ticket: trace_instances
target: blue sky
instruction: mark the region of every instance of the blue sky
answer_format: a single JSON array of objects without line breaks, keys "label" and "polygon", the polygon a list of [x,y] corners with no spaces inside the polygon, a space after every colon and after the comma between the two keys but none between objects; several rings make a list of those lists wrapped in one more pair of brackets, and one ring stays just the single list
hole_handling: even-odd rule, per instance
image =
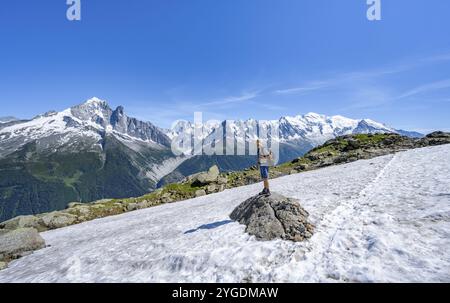
[{"label": "blue sky", "polygon": [[371,118],[399,128],[426,132],[438,129],[450,130],[450,0],[382,0],[382,22],[369,22],[366,18],[366,0],[130,0],[82,0],[82,22],[67,22],[65,0],[10,0],[0,6],[0,116],[15,116],[28,118],[48,110],[61,110],[94,96],[105,99],[113,106],[123,105],[129,114],[167,128],[176,119],[193,119],[193,111],[203,111],[206,119],[273,119],[281,116],[315,112],[331,115],[338,114],[354,118]]}]

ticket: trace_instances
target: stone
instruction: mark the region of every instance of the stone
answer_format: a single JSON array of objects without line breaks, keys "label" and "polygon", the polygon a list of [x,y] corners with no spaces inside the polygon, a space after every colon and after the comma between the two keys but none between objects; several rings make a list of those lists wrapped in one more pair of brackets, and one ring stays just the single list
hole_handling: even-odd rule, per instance
[{"label": "stone", "polygon": [[345,155],[339,155],[341,156],[336,156],[338,157],[334,158],[333,162],[336,164],[339,164],[348,162],[348,157]]},{"label": "stone", "polygon": [[168,193],[164,194],[161,198],[161,202],[164,203],[170,203],[174,202],[174,199],[170,193]]},{"label": "stone", "polygon": [[355,150],[360,148],[361,146],[359,142],[360,141],[358,141],[354,139],[350,139],[347,141],[347,145],[344,149],[344,151],[350,151]]},{"label": "stone", "polygon": [[212,184],[206,187],[208,188],[206,189],[207,193],[215,193],[217,190],[217,186],[214,184]]},{"label": "stone", "polygon": [[5,262],[0,262],[0,271],[7,268],[8,266],[9,265]]},{"label": "stone", "polygon": [[138,209],[138,204],[136,203],[129,203],[127,206],[127,211],[134,211]]},{"label": "stone", "polygon": [[151,206],[151,202],[146,200],[144,200],[138,203],[137,204],[137,208],[140,209],[145,209]]},{"label": "stone", "polygon": [[19,257],[23,254],[27,252],[34,251],[45,247],[45,243],[44,239],[40,236],[37,230],[33,228],[20,228],[12,231],[4,232],[0,233],[0,260],[4,261],[14,259]]},{"label": "stone", "polygon": [[217,181],[218,184],[220,185],[227,184],[228,182],[228,178],[224,177],[219,177]]},{"label": "stone", "polygon": [[219,168],[215,165],[214,165],[206,172],[200,173],[196,175],[193,179],[193,184],[196,185],[206,185],[217,181],[219,177],[220,173]]},{"label": "stone", "polygon": [[34,228],[38,230],[39,231],[45,231],[46,229],[41,219],[35,216],[30,215],[28,216],[19,216],[9,220],[2,223],[0,223],[0,228],[4,229],[13,230],[20,228]]},{"label": "stone", "polygon": [[72,202],[67,205],[67,209],[74,208],[80,206],[84,205],[82,204],[84,203],[76,202]]},{"label": "stone", "polygon": [[207,194],[205,190],[201,189],[202,190],[197,190],[195,193],[195,197],[199,197],[204,196]]},{"label": "stone", "polygon": [[311,237],[313,233],[314,226],[307,221],[309,214],[302,208],[297,200],[285,197],[275,193],[270,196],[259,195],[252,197],[241,204],[231,213],[230,218],[233,220],[246,225],[246,233],[253,235],[259,240],[269,240],[280,239],[298,242],[303,241]]},{"label": "stone", "polygon": [[291,175],[296,174],[299,172],[296,170],[291,170],[290,173]]},{"label": "stone", "polygon": [[291,164],[295,164],[299,162],[301,158],[297,158],[293,160],[292,159]]},{"label": "stone", "polygon": [[69,213],[57,212],[51,212],[53,213],[49,213],[42,216],[42,221],[45,226],[50,229],[55,229],[64,227],[72,225],[77,221],[77,217],[74,215]]},{"label": "stone", "polygon": [[71,208],[68,209],[71,210],[78,212],[80,215],[84,216],[88,216],[91,212],[91,207],[84,205],[80,205],[82,206],[78,206]]},{"label": "stone", "polygon": [[306,170],[310,167],[309,166],[308,164],[301,164],[297,166],[296,169],[299,170]]}]

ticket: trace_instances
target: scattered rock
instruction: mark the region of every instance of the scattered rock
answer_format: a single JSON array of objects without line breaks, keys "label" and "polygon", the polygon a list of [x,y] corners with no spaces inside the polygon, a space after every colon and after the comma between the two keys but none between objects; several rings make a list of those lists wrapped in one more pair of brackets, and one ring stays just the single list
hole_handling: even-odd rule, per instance
[{"label": "scattered rock", "polygon": [[235,209],[230,216],[231,219],[247,226],[246,232],[260,240],[266,240],[281,239],[299,242],[311,237],[315,227],[307,221],[309,214],[302,208],[297,200],[284,197],[284,196],[275,193],[268,197],[260,195],[252,197],[244,202]]},{"label": "scattered rock", "polygon": [[129,203],[127,206],[127,211],[134,211],[138,209],[138,204],[136,203]]},{"label": "scattered rock", "polygon": [[297,158],[293,160],[292,159],[291,164],[296,164],[300,162],[301,158]]},{"label": "scattered rock", "polygon": [[201,189],[202,190],[197,190],[195,193],[195,197],[199,197],[204,196],[207,194],[205,190]]},{"label": "scattered rock", "polygon": [[335,158],[334,158],[333,162],[336,164],[339,164],[348,162],[348,157],[346,155],[343,155],[339,156]]},{"label": "scattered rock", "polygon": [[42,221],[45,226],[50,229],[55,229],[65,227],[71,225],[75,223],[78,217],[74,215],[69,213],[57,212],[51,212],[53,213],[49,213],[42,216]]},{"label": "scattered rock", "polygon": [[37,230],[33,228],[21,228],[11,231],[2,231],[0,234],[0,261],[6,261],[18,258],[22,256],[25,253],[40,249],[45,247],[45,243],[44,239],[40,236]]},{"label": "scattered rock", "polygon": [[83,206],[79,206],[72,208],[75,210],[79,212],[81,214],[79,215],[88,216],[91,212],[91,208],[89,206],[81,205]]},{"label": "scattered rock", "polygon": [[225,184],[221,184],[220,186],[219,184],[219,188],[218,191],[221,192],[225,190],[226,189],[226,185]]},{"label": "scattered rock", "polygon": [[8,264],[5,262],[0,262],[0,271],[7,268]]},{"label": "scattered rock", "polygon": [[290,173],[291,175],[299,173],[298,171],[294,169],[295,170],[291,170]]},{"label": "scattered rock", "polygon": [[147,201],[142,201],[138,203],[137,204],[137,209],[144,209],[149,207],[149,205]]},{"label": "scattered rock", "polygon": [[353,139],[348,139],[347,141],[347,145],[344,150],[345,151],[350,151],[358,149],[362,146],[361,145],[357,140]]},{"label": "scattered rock", "polygon": [[41,219],[35,216],[30,215],[28,216],[21,216],[11,219],[0,224],[0,228],[2,229],[13,230],[20,228],[34,228],[38,230],[39,231],[44,231],[47,229]]},{"label": "scattered rock", "polygon": [[173,199],[171,194],[170,193],[166,193],[162,195],[161,199],[162,203],[170,203],[174,201],[174,199]]},{"label": "scattered rock", "polygon": [[215,193],[217,190],[217,186],[214,184],[210,184],[212,185],[207,186],[207,189],[206,190],[208,194]]},{"label": "scattered rock", "polygon": [[208,172],[203,172],[198,174],[193,178],[192,182],[194,186],[198,186],[207,185],[209,184],[217,181],[219,177],[220,173],[219,168],[215,165],[208,170]]},{"label": "scattered rock", "polygon": [[309,165],[307,164],[301,164],[296,167],[297,170],[303,170],[301,171],[306,170],[309,168]]},{"label": "scattered rock", "polygon": [[84,205],[83,203],[77,202],[72,202],[67,205],[67,209],[73,208]]},{"label": "scattered rock", "polygon": [[225,177],[219,177],[217,181],[217,184],[222,185],[226,185],[228,183],[228,179]]}]

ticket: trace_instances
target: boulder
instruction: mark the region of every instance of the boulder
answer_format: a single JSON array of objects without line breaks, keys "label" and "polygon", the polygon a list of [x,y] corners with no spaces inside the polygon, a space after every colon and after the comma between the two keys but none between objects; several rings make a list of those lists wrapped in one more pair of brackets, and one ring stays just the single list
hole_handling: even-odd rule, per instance
[{"label": "boulder", "polygon": [[28,216],[19,216],[9,220],[2,223],[0,223],[0,228],[3,229],[13,230],[21,228],[34,228],[38,230],[39,231],[45,231],[46,229],[41,219],[35,216],[30,215]]},{"label": "boulder", "polygon": [[218,184],[221,185],[226,185],[228,182],[228,178],[226,177],[219,177],[217,181]]},{"label": "boulder", "polygon": [[40,236],[37,230],[32,228],[21,228],[11,231],[2,231],[0,234],[0,260],[5,261],[17,258],[28,252],[31,252],[45,247],[45,243],[44,239]]},{"label": "boulder", "polygon": [[213,184],[209,185],[208,185],[206,190],[208,194],[214,193],[216,192],[218,188],[217,185]]},{"label": "boulder", "polygon": [[138,204],[136,203],[129,203],[127,206],[127,211],[134,211],[138,209]]},{"label": "boulder", "polygon": [[0,271],[7,268],[7,263],[5,262],[0,262]]},{"label": "boulder", "polygon": [[298,242],[303,241],[311,237],[315,227],[307,221],[309,214],[302,208],[297,200],[285,197],[274,192],[271,196],[267,196],[259,195],[252,197],[241,204],[231,213],[230,218],[233,220],[246,225],[246,233],[253,235],[259,240],[269,240],[280,239]]},{"label": "boulder", "polygon": [[143,201],[142,201],[138,203],[137,204],[137,208],[140,209],[145,209],[151,206],[151,203],[149,201],[145,200]]},{"label": "boulder", "polygon": [[42,216],[42,221],[45,226],[50,229],[55,229],[64,227],[72,225],[76,222],[77,218],[77,216],[69,213],[59,212],[51,212],[53,213],[49,213]]},{"label": "boulder", "polygon": [[204,196],[207,194],[205,190],[201,189],[202,190],[197,190],[195,193],[195,197],[199,197]]},{"label": "boulder", "polygon": [[218,179],[220,174],[219,168],[215,165],[208,170],[208,172],[203,172],[198,174],[193,178],[192,182],[193,184],[198,186],[207,185],[211,183],[217,182]]}]

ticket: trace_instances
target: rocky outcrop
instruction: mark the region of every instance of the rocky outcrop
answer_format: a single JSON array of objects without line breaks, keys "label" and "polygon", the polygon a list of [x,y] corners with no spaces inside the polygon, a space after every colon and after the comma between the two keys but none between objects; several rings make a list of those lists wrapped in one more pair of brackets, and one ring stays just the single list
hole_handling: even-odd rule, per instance
[{"label": "rocky outcrop", "polygon": [[260,195],[252,197],[241,204],[231,213],[230,218],[233,220],[246,225],[246,233],[253,235],[259,240],[269,240],[280,239],[298,242],[303,241],[311,237],[313,233],[314,226],[307,221],[309,215],[307,211],[302,208],[297,200],[285,197],[275,193],[270,196],[266,196]]},{"label": "rocky outcrop", "polygon": [[352,162],[364,159],[369,159],[410,149],[446,144],[450,144],[450,133],[438,132],[434,132],[422,138],[414,138],[403,136],[396,134],[370,134],[348,135],[329,140],[325,144],[314,149],[309,152],[303,157],[295,159],[291,162],[291,167],[295,170],[300,171],[311,170],[328,166]]},{"label": "rocky outcrop", "polygon": [[434,132],[419,140],[421,146],[432,146],[436,145],[449,144],[450,142],[450,133],[447,133],[439,131],[438,132]]},{"label": "rocky outcrop", "polygon": [[33,228],[39,231],[45,231],[46,229],[45,225],[41,219],[35,216],[20,216],[9,220],[2,223],[0,223],[0,229],[13,230],[23,228]]},{"label": "rocky outcrop", "polygon": [[5,268],[7,263],[11,260],[19,258],[31,252],[45,247],[45,243],[44,239],[40,236],[37,230],[33,228],[19,228],[14,230],[5,230],[7,229],[0,230],[0,263],[0,267]]}]

